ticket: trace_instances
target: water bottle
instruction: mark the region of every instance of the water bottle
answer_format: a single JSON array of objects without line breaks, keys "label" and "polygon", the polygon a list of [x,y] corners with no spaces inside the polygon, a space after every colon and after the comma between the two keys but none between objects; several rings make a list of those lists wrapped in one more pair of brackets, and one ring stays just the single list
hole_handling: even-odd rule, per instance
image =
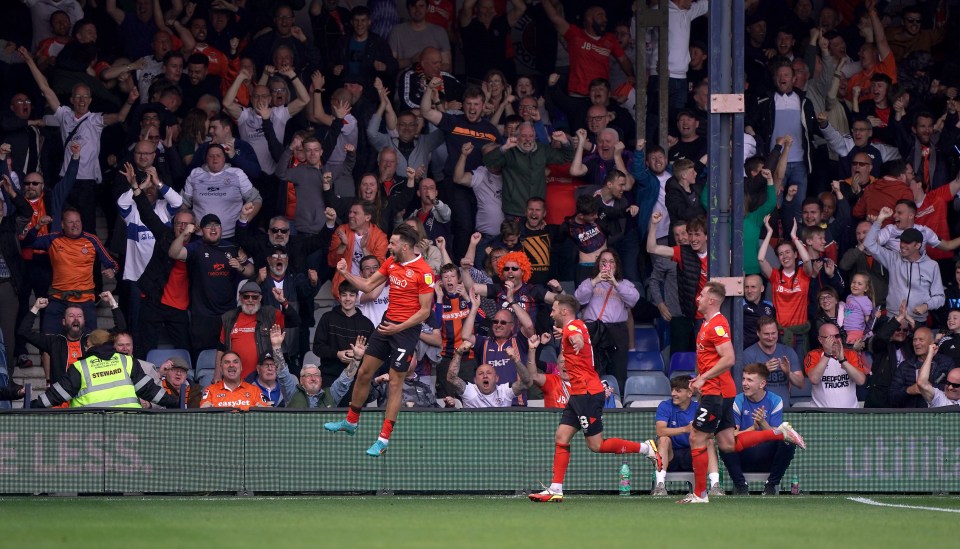
[{"label": "water bottle", "polygon": [[791,495],[799,495],[800,491],[799,478],[795,473],[791,478]]},{"label": "water bottle", "polygon": [[619,471],[619,495],[625,497],[630,496],[631,490],[631,472],[626,460],[625,458]]}]

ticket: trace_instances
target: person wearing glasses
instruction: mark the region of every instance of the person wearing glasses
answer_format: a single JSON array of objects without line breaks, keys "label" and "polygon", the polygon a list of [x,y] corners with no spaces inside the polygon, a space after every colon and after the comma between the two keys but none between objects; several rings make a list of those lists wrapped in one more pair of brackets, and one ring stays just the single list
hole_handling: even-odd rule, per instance
[{"label": "person wearing glasses", "polygon": [[937,355],[939,347],[935,344],[930,344],[926,357],[918,374],[917,387],[924,400],[930,408],[960,405],[960,367],[954,367],[947,372],[943,391],[938,388],[928,380],[937,376],[930,375],[932,359]]},{"label": "person wearing glasses", "polygon": [[[864,408],[890,408],[890,387],[899,365],[912,353],[911,349],[912,335],[916,323],[907,312],[905,303],[902,303],[896,317],[882,317],[877,321],[873,331],[873,336],[865,340],[865,349],[872,355],[872,366],[868,366],[868,372],[864,400]],[[945,349],[949,349],[951,340],[944,338],[941,344]],[[955,327],[960,327],[960,315],[957,315]]]},{"label": "person wearing glasses", "polygon": [[858,352],[844,347],[839,328],[834,324],[827,323],[819,328],[818,339],[821,348],[812,350],[807,354],[804,363],[804,370],[812,386],[811,395],[814,408],[858,408],[858,400],[855,387],[866,383],[866,369]]},{"label": "person wearing glasses", "polygon": [[913,355],[900,363],[894,373],[890,389],[890,403],[892,407],[903,408],[926,408],[927,404],[920,390],[920,380],[918,373],[926,362],[927,371],[925,380],[929,386],[939,385],[940,380],[946,379],[947,373],[955,367],[954,361],[946,353],[928,358],[928,353],[934,342],[933,331],[922,325],[915,330],[912,341]]},{"label": "person wearing glasses", "polygon": [[[279,325],[281,329],[285,327],[295,327],[299,325],[299,317],[295,308],[290,307],[280,288],[273,288],[271,293],[280,303],[280,308],[262,304],[262,289],[256,281],[248,280],[240,285],[238,305],[223,314],[216,363],[220,365],[223,354],[230,351],[237,353],[241,360],[241,377],[245,379],[255,372],[263,354],[273,349],[270,333],[272,326]],[[219,380],[223,372],[218,368],[214,375],[214,380]]]},{"label": "person wearing glasses", "polygon": [[26,173],[38,171],[40,163],[40,149],[42,145],[40,138],[40,132],[43,125],[42,118],[31,118],[33,111],[33,104],[30,98],[24,93],[15,93],[10,101],[10,110],[0,113],[0,131],[3,135],[3,142],[10,144],[14,168],[17,172]]}]

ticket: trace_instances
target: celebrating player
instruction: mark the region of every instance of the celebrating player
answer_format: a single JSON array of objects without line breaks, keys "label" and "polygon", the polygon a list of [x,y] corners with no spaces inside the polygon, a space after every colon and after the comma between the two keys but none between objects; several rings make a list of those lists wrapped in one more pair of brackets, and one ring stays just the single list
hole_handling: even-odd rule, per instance
[{"label": "celebrating player", "polygon": [[561,346],[565,367],[570,383],[570,398],[563,411],[555,437],[555,452],[553,466],[553,479],[551,485],[541,492],[528,495],[531,500],[537,502],[563,502],[562,484],[570,457],[570,443],[578,429],[582,429],[589,450],[600,453],[639,453],[656,462],[658,471],[663,466],[653,440],[640,443],[617,438],[603,439],[602,412],[605,398],[604,389],[596,372],[592,346],[586,325],[576,317],[580,307],[578,301],[572,296],[562,294],[557,296],[552,306],[551,317],[555,322],[557,330],[562,333]]},{"label": "celebrating player", "polygon": [[411,364],[421,331],[421,323],[428,318],[432,310],[434,288],[432,269],[415,249],[419,239],[416,229],[406,224],[401,224],[393,231],[388,246],[391,255],[371,277],[364,278],[351,273],[345,260],[341,259],[337,265],[338,272],[349,282],[365,293],[370,293],[386,280],[389,280],[390,302],[382,321],[368,341],[367,349],[355,383],[348,414],[344,420],[326,423],[323,427],[329,431],[343,431],[353,436],[358,428],[359,414],[367,398],[373,375],[385,361],[390,362],[389,391],[384,422],[378,439],[366,452],[375,457],[385,453],[400,408],[404,379]]},{"label": "celebrating player", "polygon": [[729,324],[719,309],[725,297],[725,289],[719,282],[707,282],[697,298],[698,312],[703,316],[704,322],[696,338],[697,366],[697,375],[690,383],[691,389],[699,390],[701,394],[690,437],[692,463],[695,479],[694,491],[677,503],[708,503],[707,488],[707,475],[708,463],[707,444],[710,438],[716,434],[717,444],[722,452],[738,452],[767,441],[782,440],[806,448],[803,439],[786,421],[773,430],[743,432],[735,438],[734,429],[733,402],[737,392],[730,370],[735,363],[734,348],[731,341]]}]

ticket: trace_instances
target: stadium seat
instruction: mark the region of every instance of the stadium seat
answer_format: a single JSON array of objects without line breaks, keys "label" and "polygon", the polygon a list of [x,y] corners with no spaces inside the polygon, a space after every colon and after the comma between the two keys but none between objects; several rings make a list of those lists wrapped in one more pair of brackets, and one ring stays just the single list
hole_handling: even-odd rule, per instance
[{"label": "stadium seat", "polygon": [[640,352],[655,351],[659,352],[661,350],[659,336],[655,327],[649,325],[635,326],[634,350]]},{"label": "stadium seat", "polygon": [[304,356],[301,362],[301,365],[305,365],[310,364],[315,365],[319,368],[321,363],[321,359],[311,351],[308,351]]},{"label": "stadium seat", "polygon": [[812,386],[808,380],[805,380],[804,386],[802,389],[791,385],[789,387],[791,407],[812,407],[812,398],[811,394]]},{"label": "stadium seat", "polygon": [[618,397],[622,395],[617,381],[615,377],[611,375],[601,375],[601,380],[607,381],[610,386],[614,389],[614,392]]},{"label": "stadium seat", "polygon": [[679,352],[673,354],[671,357],[669,367],[669,375],[671,379],[677,375],[683,374],[694,375],[696,368],[696,352]]},{"label": "stadium seat", "polygon": [[635,401],[645,401],[645,404],[655,400],[658,403],[671,395],[671,390],[669,381],[662,372],[649,372],[641,372],[627,378],[623,401],[624,407],[635,407],[630,404]]},{"label": "stadium seat", "polygon": [[201,352],[198,357],[196,371],[196,380],[202,387],[206,387],[212,383],[216,367],[215,363],[217,350],[215,349],[208,349]]},{"label": "stadium seat", "polygon": [[147,352],[146,360],[159,368],[167,359],[174,357],[179,357],[183,359],[192,371],[193,367],[189,351],[184,349],[154,349]]},{"label": "stadium seat", "polygon": [[537,399],[535,400],[529,400],[527,403],[527,407],[530,408],[544,408],[544,399]]},{"label": "stadium seat", "polygon": [[556,363],[558,358],[556,350],[553,345],[545,345],[542,350],[539,359],[540,362],[547,363]]},{"label": "stadium seat", "polygon": [[664,373],[664,366],[663,359],[658,350],[653,350],[645,352],[633,351],[628,354],[628,361],[627,368],[628,372],[655,372]]}]

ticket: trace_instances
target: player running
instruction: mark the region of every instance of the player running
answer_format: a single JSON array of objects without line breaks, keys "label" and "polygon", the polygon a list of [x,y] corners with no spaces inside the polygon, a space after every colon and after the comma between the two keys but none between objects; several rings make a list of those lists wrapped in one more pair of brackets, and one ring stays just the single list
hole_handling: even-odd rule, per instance
[{"label": "player running", "polygon": [[365,278],[351,273],[345,260],[341,258],[336,269],[346,280],[365,293],[373,292],[384,280],[389,280],[390,302],[382,321],[370,338],[356,379],[348,413],[344,420],[326,423],[323,427],[329,431],[343,431],[351,435],[356,434],[361,408],[367,399],[373,375],[385,361],[390,363],[389,390],[384,422],[377,440],[365,453],[375,457],[385,452],[397,418],[402,399],[403,382],[411,365],[421,331],[421,324],[432,313],[433,297],[433,271],[415,248],[419,238],[415,228],[402,223],[393,232],[387,246],[391,255],[371,277]]},{"label": "player running", "polygon": [[603,439],[602,412],[605,398],[604,389],[594,367],[594,355],[586,325],[576,317],[581,306],[573,296],[561,294],[556,297],[552,307],[551,316],[556,326],[555,334],[562,333],[561,343],[562,355],[570,384],[570,397],[563,411],[555,437],[555,449],[552,483],[541,492],[528,495],[531,500],[537,502],[563,502],[562,484],[570,458],[570,443],[578,429],[582,429],[588,447],[591,451],[601,453],[639,453],[656,462],[657,471],[662,469],[662,463],[653,440],[640,443],[617,438]]},{"label": "player running", "polygon": [[730,370],[735,362],[734,349],[730,337],[730,328],[726,319],[720,312],[720,307],[725,297],[725,289],[719,282],[707,282],[697,298],[697,306],[705,321],[696,338],[697,366],[697,375],[690,383],[691,389],[700,391],[701,395],[689,439],[695,481],[694,492],[676,503],[708,503],[707,488],[707,477],[708,463],[707,444],[711,436],[716,435],[717,445],[722,452],[738,452],[767,441],[782,440],[805,449],[804,439],[786,422],[771,430],[741,432],[734,438],[733,402],[737,392]]}]

